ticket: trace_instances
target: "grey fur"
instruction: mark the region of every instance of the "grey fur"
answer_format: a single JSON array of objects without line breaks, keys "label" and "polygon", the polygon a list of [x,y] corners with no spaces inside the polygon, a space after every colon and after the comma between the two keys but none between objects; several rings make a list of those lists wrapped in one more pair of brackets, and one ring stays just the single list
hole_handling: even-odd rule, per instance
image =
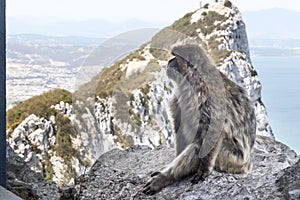
[{"label": "grey fur", "polygon": [[256,123],[254,111],[250,101],[245,94],[242,88],[237,85],[216,69],[211,63],[203,50],[198,45],[184,45],[173,48],[172,54],[176,56],[169,61],[167,72],[168,77],[175,82],[177,89],[174,96],[170,102],[170,114],[173,121],[173,131],[175,135],[176,151],[177,156],[170,165],[163,170],[152,174],[150,179],[143,188],[144,194],[153,194],[162,188],[172,183],[190,175],[194,175],[191,181],[195,183],[202,181],[210,174],[213,169],[224,172],[233,173],[248,173],[251,169],[251,153],[255,139]]}]

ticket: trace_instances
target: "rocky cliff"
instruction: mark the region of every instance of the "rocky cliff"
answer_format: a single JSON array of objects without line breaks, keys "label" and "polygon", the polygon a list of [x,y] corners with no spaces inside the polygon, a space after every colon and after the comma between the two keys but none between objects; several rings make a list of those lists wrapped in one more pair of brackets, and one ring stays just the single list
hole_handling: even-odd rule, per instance
[{"label": "rocky cliff", "polygon": [[143,186],[152,172],[160,170],[174,159],[174,150],[165,146],[152,150],[148,147],[144,146],[135,146],[124,151],[116,149],[103,154],[96,162],[88,173],[78,178],[76,182],[75,190],[66,194],[81,199],[182,199],[186,200],[199,199],[300,199],[300,161],[295,152],[282,143],[277,142],[270,138],[258,135],[253,156],[254,165],[253,170],[250,174],[232,174],[220,173],[215,171],[207,178],[203,182],[193,185],[190,181],[190,176],[182,181],[173,184],[163,189],[155,195],[151,196],[144,195],[141,191]]},{"label": "rocky cliff", "polygon": [[[149,42],[125,58],[117,62],[109,68],[105,69],[91,81],[83,86],[74,94],[76,101],[82,104],[76,109],[87,114],[86,109],[78,108],[83,106],[88,109],[94,105],[95,117],[99,124],[98,128],[103,137],[104,151],[117,147],[125,148],[135,144],[147,145],[154,147],[167,143],[172,146],[173,140],[166,108],[173,89],[165,74],[166,63],[170,58],[169,49],[175,43],[190,41],[199,43],[206,51],[219,70],[245,89],[255,108],[257,123],[257,134],[274,138],[268,119],[265,107],[261,99],[261,84],[254,68],[251,63],[245,25],[237,8],[231,4],[224,5],[224,2],[218,2],[204,7],[194,12],[188,14],[160,32]],[[95,101],[82,101],[82,99],[95,99]]]},{"label": "rocky cliff", "polygon": [[[152,167],[153,162],[157,164],[154,168],[160,168],[172,158],[171,150],[167,147],[173,147],[173,138],[167,113],[168,100],[172,94],[173,86],[165,75],[166,64],[171,57],[168,50],[173,43],[190,41],[196,42],[204,48],[218,69],[239,85],[245,89],[255,108],[257,123],[257,134],[261,139],[264,150],[260,151],[260,145],[256,149],[259,173],[251,175],[254,177],[228,175],[228,182],[237,179],[243,182],[247,181],[252,182],[266,172],[266,168],[259,168],[264,159],[268,160],[268,169],[272,167],[272,156],[281,157],[288,154],[288,159],[284,158],[283,164],[269,174],[259,187],[263,187],[269,177],[292,165],[296,162],[296,154],[284,145],[276,143],[268,119],[265,107],[261,100],[261,85],[257,74],[251,63],[245,26],[240,13],[236,7],[226,1],[207,5],[200,9],[186,15],[161,31],[150,41],[109,67],[104,69],[90,81],[79,88],[73,95],[70,101],[70,94],[49,92],[29,100],[15,107],[9,112],[8,141],[10,147],[15,156],[22,160],[29,169],[45,179],[45,183],[58,184],[63,188],[64,183],[73,186],[75,177],[87,173],[82,179],[77,179],[76,186],[63,191],[64,198],[78,196],[88,198],[89,194],[102,195],[91,190],[97,190],[97,184],[104,183],[103,195],[116,195],[133,194],[130,190],[137,191]],[[122,157],[134,160],[129,166],[135,166],[137,173],[133,173],[130,169],[122,170],[125,164],[115,169],[110,165],[103,165],[98,163],[107,162],[116,163],[125,161]],[[125,151],[114,150],[106,154],[102,154],[115,148],[124,149],[135,145],[144,145],[154,148],[164,145],[168,146],[160,150],[139,149],[135,148]],[[204,185],[186,187],[189,181],[185,181],[177,191],[189,191],[185,194],[193,196],[192,192]],[[157,160],[142,157],[143,153],[156,158],[155,153],[168,155]],[[102,155],[88,174],[90,168],[100,155]],[[220,188],[223,182],[218,185],[213,184],[209,187]],[[220,179],[227,175],[217,174],[216,179]],[[99,179],[95,180],[94,172],[99,174]],[[10,182],[12,188],[18,187],[14,182]],[[33,104],[42,108],[37,111]],[[93,62],[98,54],[93,54]],[[16,163],[11,164],[13,170]],[[90,183],[90,190],[86,189]],[[234,190],[239,191],[236,185]]]}]

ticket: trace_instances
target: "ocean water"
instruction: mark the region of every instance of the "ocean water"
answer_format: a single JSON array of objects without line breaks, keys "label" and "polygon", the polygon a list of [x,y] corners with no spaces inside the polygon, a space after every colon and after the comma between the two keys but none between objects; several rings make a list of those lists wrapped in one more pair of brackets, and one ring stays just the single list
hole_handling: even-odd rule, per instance
[{"label": "ocean water", "polygon": [[300,56],[280,56],[276,57],[268,56],[252,56],[252,64],[257,71],[262,84],[262,99],[266,107],[272,129],[276,139],[284,143],[293,149],[300,155]]}]

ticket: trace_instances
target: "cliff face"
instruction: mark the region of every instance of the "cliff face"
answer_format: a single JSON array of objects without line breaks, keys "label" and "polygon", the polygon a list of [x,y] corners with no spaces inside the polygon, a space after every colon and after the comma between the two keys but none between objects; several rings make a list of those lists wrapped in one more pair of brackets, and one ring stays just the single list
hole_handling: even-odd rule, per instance
[{"label": "cliff face", "polygon": [[[183,36],[199,43],[206,51],[218,69],[239,85],[245,89],[255,108],[257,123],[257,135],[266,137],[266,141],[274,143],[274,137],[268,121],[265,107],[261,100],[261,85],[257,74],[251,63],[245,25],[237,8],[232,5],[224,6],[224,2],[218,2],[186,15],[165,29],[142,47],[103,71],[86,84],[82,85],[73,95],[73,105],[58,101],[46,106],[55,110],[54,114],[42,117],[41,114],[30,115],[9,134],[8,142],[13,152],[24,161],[29,168],[38,173],[43,177],[60,184],[64,183],[73,184],[73,178],[84,173],[97,159],[100,155],[114,148],[125,148],[135,145],[146,145],[154,148],[163,144],[173,147],[173,138],[167,112],[167,105],[174,87],[166,76],[165,70],[167,63],[171,56],[165,49],[161,49],[154,43],[163,43],[159,34],[170,33]],[[171,37],[161,37],[165,40],[178,40]],[[74,129],[68,132],[70,123]],[[71,152],[61,151],[69,148]],[[288,167],[291,163],[284,166]]]}]

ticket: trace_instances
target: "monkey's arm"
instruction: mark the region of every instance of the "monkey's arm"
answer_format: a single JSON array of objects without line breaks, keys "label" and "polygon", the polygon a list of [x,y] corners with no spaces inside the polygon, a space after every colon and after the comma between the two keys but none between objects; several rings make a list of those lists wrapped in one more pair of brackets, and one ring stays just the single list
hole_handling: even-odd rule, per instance
[{"label": "monkey's arm", "polygon": [[146,183],[143,189],[143,192],[148,195],[154,194],[161,189],[174,182],[193,174],[195,174],[191,181],[191,182],[195,184],[203,180],[210,174],[214,167],[216,159],[220,151],[224,137],[220,137],[218,141],[215,146],[209,154],[203,158],[200,158],[199,155],[200,148],[199,141],[189,144],[184,150],[181,154],[174,159],[170,165],[163,170],[159,172],[154,172],[151,176],[150,180]]}]

